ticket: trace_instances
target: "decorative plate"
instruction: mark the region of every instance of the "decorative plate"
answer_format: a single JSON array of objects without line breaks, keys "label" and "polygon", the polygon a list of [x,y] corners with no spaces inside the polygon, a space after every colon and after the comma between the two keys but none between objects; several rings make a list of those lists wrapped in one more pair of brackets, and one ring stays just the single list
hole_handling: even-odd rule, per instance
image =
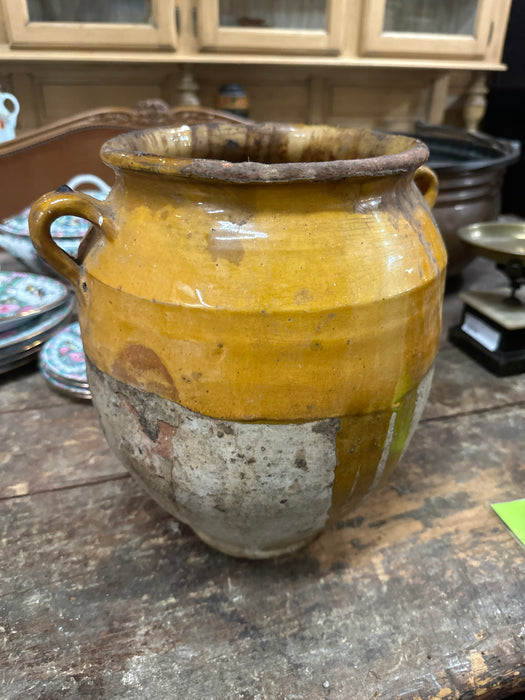
[{"label": "decorative plate", "polygon": [[45,343],[40,353],[40,367],[51,377],[66,384],[84,387],[88,387],[85,356],[78,322],[74,322],[64,328]]},{"label": "decorative plate", "polygon": [[92,397],[89,388],[74,387],[63,383],[53,378],[41,367],[41,373],[50,385],[55,389],[71,397],[87,400],[91,400]]},{"label": "decorative plate", "polygon": [[70,295],[69,298],[59,307],[45,313],[39,316],[30,323],[22,325],[4,332],[0,333],[0,359],[5,360],[6,357],[16,353],[22,352],[48,339],[49,333],[53,331],[68,318],[74,307],[75,299]]},{"label": "decorative plate", "polygon": [[22,343],[8,348],[0,352],[0,364],[9,364],[20,359],[21,360],[27,357],[37,355],[42,345],[56,330],[55,327],[49,330],[42,338],[35,341],[32,341],[26,344]]},{"label": "decorative plate", "polygon": [[[72,216],[63,216],[56,220],[51,226],[51,235],[55,238],[59,239],[64,238],[82,238],[91,226],[91,223],[81,218]],[[105,182],[96,176],[89,174],[76,176],[68,181],[67,185],[72,189],[76,188],[81,184],[90,184],[97,189],[84,190],[84,193],[100,200],[105,199],[111,188]],[[18,214],[3,220],[0,224],[0,231],[11,235],[29,237],[28,217],[30,209],[30,205]]]},{"label": "decorative plate", "polygon": [[[11,235],[4,232],[0,228],[0,246],[6,250],[15,258],[24,264],[35,273],[50,276],[57,277],[58,273],[54,270],[39,256],[34,247],[30,238]],[[76,257],[82,239],[69,239],[65,238],[57,241],[57,245],[72,257]]]},{"label": "decorative plate", "polygon": [[0,271],[0,339],[4,334],[4,332],[31,321],[36,317],[59,306],[68,297],[69,291],[65,284],[57,280],[29,273]]},{"label": "decorative plate", "polygon": [[[54,239],[68,238],[82,238],[89,229],[92,224],[84,219],[74,216],[69,215],[61,217],[51,224],[51,234]],[[31,207],[27,207],[18,214],[10,218],[4,220],[0,225],[0,231],[4,232],[10,235],[29,237],[28,215]]]},{"label": "decorative plate", "polygon": [[34,360],[36,356],[36,350],[34,351],[30,351],[17,356],[13,359],[5,361],[0,361],[0,375],[6,373],[23,366]]}]

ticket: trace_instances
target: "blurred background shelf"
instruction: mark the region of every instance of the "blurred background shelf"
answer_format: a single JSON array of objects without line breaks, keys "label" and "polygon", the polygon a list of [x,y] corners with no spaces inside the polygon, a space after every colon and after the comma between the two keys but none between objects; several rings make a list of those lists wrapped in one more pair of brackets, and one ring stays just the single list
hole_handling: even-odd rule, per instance
[{"label": "blurred background shelf", "polygon": [[179,104],[179,87],[185,68],[190,67],[201,105],[214,107],[221,83],[239,82],[249,95],[252,119],[313,122],[407,130],[417,119],[436,124],[446,122],[476,128],[483,116],[489,72],[505,70],[502,56],[511,0],[470,0],[464,3],[403,0],[294,0],[284,3],[277,0],[178,0],[90,3],[55,0],[1,0],[0,5],[0,81],[3,88],[17,95],[20,101],[19,133],[87,109],[115,104],[132,107],[142,99],[161,98],[171,105]]}]

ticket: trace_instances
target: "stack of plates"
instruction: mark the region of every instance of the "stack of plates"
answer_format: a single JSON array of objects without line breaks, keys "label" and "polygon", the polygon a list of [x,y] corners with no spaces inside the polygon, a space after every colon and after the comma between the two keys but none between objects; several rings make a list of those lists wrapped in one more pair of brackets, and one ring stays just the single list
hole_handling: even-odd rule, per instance
[{"label": "stack of plates", "polygon": [[78,321],[74,322],[63,329],[45,343],[40,353],[39,359],[40,371],[51,386],[61,392],[73,397],[85,399],[92,399],[87,379],[85,358]]},{"label": "stack of plates", "polygon": [[57,280],[30,273],[0,271],[0,375],[31,361],[44,342],[54,335],[68,319],[74,307],[74,300],[65,284]]}]

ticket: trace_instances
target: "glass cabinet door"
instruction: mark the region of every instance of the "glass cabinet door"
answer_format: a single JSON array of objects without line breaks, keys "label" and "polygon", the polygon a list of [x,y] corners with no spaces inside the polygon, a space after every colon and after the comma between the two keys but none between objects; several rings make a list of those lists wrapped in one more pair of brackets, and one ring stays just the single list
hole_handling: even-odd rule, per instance
[{"label": "glass cabinet door", "polygon": [[258,52],[268,51],[312,53],[338,53],[341,48],[342,35],[346,0],[201,0],[198,7],[198,29],[201,48],[213,50],[238,50]]},{"label": "glass cabinet door", "polygon": [[7,26],[11,45],[19,47],[76,48],[119,49],[172,49],[176,47],[175,14],[174,0],[59,0],[4,0]]},{"label": "glass cabinet door", "polygon": [[426,56],[433,57],[483,58],[490,42],[493,26],[494,0],[368,0],[364,7],[362,42],[362,55]]}]

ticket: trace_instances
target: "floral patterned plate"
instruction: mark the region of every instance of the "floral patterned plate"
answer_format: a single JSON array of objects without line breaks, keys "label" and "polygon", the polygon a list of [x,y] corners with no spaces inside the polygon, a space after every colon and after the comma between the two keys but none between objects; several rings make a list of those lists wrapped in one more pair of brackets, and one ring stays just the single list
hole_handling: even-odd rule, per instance
[{"label": "floral patterned plate", "polygon": [[44,377],[52,387],[62,393],[75,398],[87,400],[91,400],[91,393],[89,388],[74,387],[57,380],[51,376],[41,367],[41,372]]},{"label": "floral patterned plate", "polygon": [[65,384],[82,388],[88,388],[85,357],[78,321],[67,326],[45,343],[40,353],[39,361],[41,370],[54,379]]},{"label": "floral patterned plate", "polygon": [[[53,237],[58,239],[67,238],[82,238],[91,226],[89,222],[81,218],[73,216],[63,216],[56,220],[51,226],[51,233]],[[30,210],[30,205],[17,214],[0,222],[0,232],[9,235],[29,237],[28,215]],[[95,187],[95,189],[84,190],[84,193],[100,200],[105,199],[110,189],[108,185],[102,180],[96,176],[89,174],[74,176],[67,184],[72,190],[83,184],[89,184]]]},{"label": "floral patterned plate", "polygon": [[36,355],[38,348],[34,349],[31,349],[28,351],[23,352],[18,355],[14,356],[14,358],[0,361],[0,375],[11,371],[31,362],[32,360],[36,358]]},{"label": "floral patterned plate", "polygon": [[[39,255],[35,249],[30,238],[7,235],[0,230],[0,246],[9,252],[13,257],[21,262],[29,268],[34,273],[47,276],[58,277],[58,273],[49,266]],[[57,240],[57,245],[72,257],[76,257],[82,239],[66,239]]]},{"label": "floral patterned plate", "polygon": [[74,307],[75,301],[73,297],[69,296],[65,302],[60,306],[37,317],[30,322],[4,332],[0,332],[0,360],[4,360],[34,347],[38,344],[41,344],[67,320]]},{"label": "floral patterned plate", "polygon": [[55,308],[62,304],[69,295],[69,291],[65,284],[57,280],[29,273],[0,271],[0,347],[2,347],[2,338],[6,332],[32,321],[42,314]]},{"label": "floral patterned plate", "polygon": [[[51,226],[51,231],[52,237],[56,239],[67,238],[82,238],[91,226],[90,222],[80,218],[68,215],[58,218]],[[27,207],[18,214],[0,223],[0,231],[9,235],[21,236],[29,238],[28,216],[31,208]],[[93,195],[94,197],[94,193],[85,193]]]},{"label": "floral patterned plate", "polygon": [[[69,318],[74,305],[74,301],[71,297],[64,305],[42,316],[46,323],[38,324],[45,329],[41,332],[33,333],[32,337],[7,346],[0,350],[0,375],[22,366],[34,360],[38,355],[38,353],[44,343],[56,333]],[[9,332],[7,335],[14,337],[13,333]],[[20,337],[18,333],[16,337]]]}]

